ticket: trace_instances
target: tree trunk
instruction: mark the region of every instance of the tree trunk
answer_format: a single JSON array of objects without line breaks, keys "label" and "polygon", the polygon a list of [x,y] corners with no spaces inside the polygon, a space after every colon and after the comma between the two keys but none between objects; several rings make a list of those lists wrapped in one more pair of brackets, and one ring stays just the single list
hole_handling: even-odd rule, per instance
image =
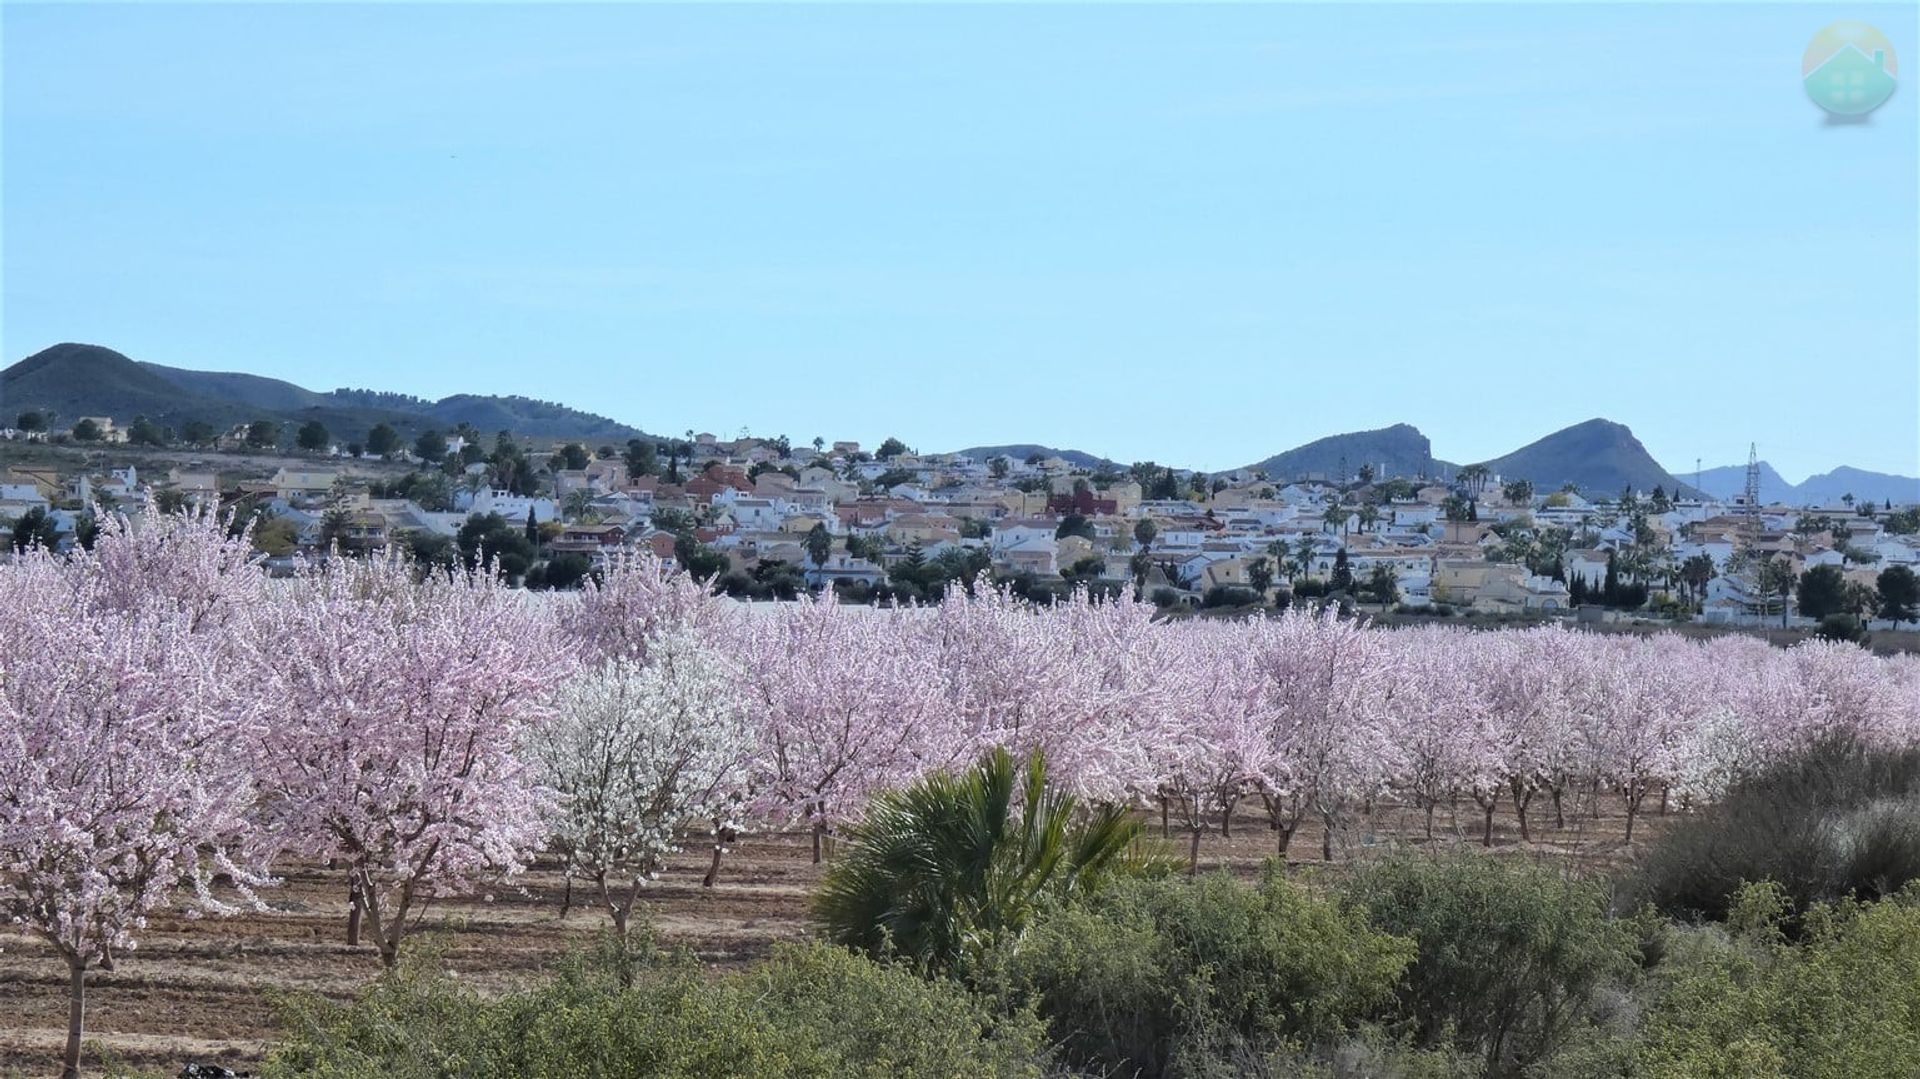
[{"label": "tree trunk", "polygon": [[62,1079],[80,1079],[80,1060],[84,1020],[85,985],[85,966],[80,960],[70,958],[69,1023],[63,1061]]},{"label": "tree trunk", "polygon": [[1296,825],[1281,827],[1276,823],[1275,829],[1278,834],[1277,843],[1277,857],[1284,863],[1287,856]]},{"label": "tree trunk", "polygon": [[1223,840],[1231,838],[1231,821],[1234,807],[1230,801],[1222,809],[1221,818],[1222,834]]},{"label": "tree trunk", "polygon": [[1625,791],[1627,804],[1626,809],[1626,822],[1624,838],[1624,843],[1631,845],[1634,827],[1642,801],[1646,793],[1645,789],[1630,783]]},{"label": "tree trunk", "polygon": [[361,929],[364,904],[360,880],[357,872],[350,878],[349,895],[350,908],[347,923],[346,942],[349,947],[358,947],[361,942]]},{"label": "tree trunk", "polygon": [[1668,814],[1669,808],[1670,784],[1663,784],[1658,813],[1663,817]]},{"label": "tree trunk", "polygon": [[1333,815],[1322,810],[1322,858],[1324,862],[1332,863],[1333,859],[1332,843],[1335,827],[1335,823]]},{"label": "tree trunk", "polygon": [[1554,785],[1551,789],[1551,794],[1555,815],[1555,830],[1563,830],[1565,826],[1563,807],[1563,791],[1561,785]]},{"label": "tree trunk", "polygon": [[570,871],[565,874],[565,882],[562,906],[558,916],[562,922],[568,915],[572,904],[573,888],[573,878]]},{"label": "tree trunk", "polygon": [[1525,790],[1522,783],[1516,778],[1510,781],[1513,798],[1516,810],[1516,814],[1523,842],[1531,842],[1531,838],[1527,815],[1527,811],[1533,792],[1529,790]]},{"label": "tree trunk", "polygon": [[1482,844],[1484,848],[1491,848],[1494,814],[1498,804],[1499,792],[1496,787],[1486,797],[1476,791],[1473,796],[1475,801],[1483,810],[1483,833]]},{"label": "tree trunk", "polygon": [[824,828],[824,822],[817,822],[813,825],[812,834],[812,863],[818,865],[822,860],[822,843]]},{"label": "tree trunk", "polygon": [[733,842],[737,839],[737,833],[732,829],[722,829],[719,834],[713,846],[712,857],[709,868],[702,881],[702,887],[711,888],[715,884],[724,846]]},{"label": "tree trunk", "polygon": [[1197,875],[1197,863],[1201,834],[1201,829],[1197,826],[1192,829],[1190,845],[1190,861],[1188,875],[1192,876]]},{"label": "tree trunk", "polygon": [[1429,801],[1425,807],[1425,838],[1430,841],[1433,839],[1433,830],[1436,805],[1433,801]]}]

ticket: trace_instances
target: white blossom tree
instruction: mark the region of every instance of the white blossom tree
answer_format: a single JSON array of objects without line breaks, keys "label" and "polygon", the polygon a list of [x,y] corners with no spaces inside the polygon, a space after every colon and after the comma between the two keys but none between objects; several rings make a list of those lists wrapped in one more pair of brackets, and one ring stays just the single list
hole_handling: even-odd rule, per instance
[{"label": "white blossom tree", "polygon": [[569,871],[593,881],[617,931],[623,937],[643,885],[658,875],[667,856],[681,850],[695,830],[711,833],[718,851],[721,839],[740,825],[754,740],[738,685],[742,673],[734,663],[684,633],[648,642],[645,663],[621,658],[574,676],[557,694],[554,718],[535,732],[530,741],[544,783],[558,794],[552,832],[569,861]]}]

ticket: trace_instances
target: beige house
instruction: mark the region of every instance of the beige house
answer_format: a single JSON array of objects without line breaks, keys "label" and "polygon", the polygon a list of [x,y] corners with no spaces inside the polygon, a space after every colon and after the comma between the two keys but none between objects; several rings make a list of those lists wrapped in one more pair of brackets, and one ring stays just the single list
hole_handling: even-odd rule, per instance
[{"label": "beige house", "polygon": [[328,498],[340,478],[339,472],[301,470],[282,467],[267,481],[277,496],[290,502],[299,501],[313,501]]},{"label": "beige house", "polygon": [[1251,558],[1243,556],[1212,561],[1206,564],[1201,573],[1196,587],[1203,592],[1215,587],[1253,588],[1248,572]]},{"label": "beige house", "polygon": [[1490,571],[1497,565],[1477,559],[1457,559],[1447,558],[1434,561],[1431,589],[1432,598],[1435,602],[1461,606],[1471,606],[1485,586]]},{"label": "beige house", "polygon": [[900,544],[917,543],[924,547],[941,542],[953,542],[959,540],[959,519],[942,514],[907,514],[893,519],[886,527],[887,534]]},{"label": "beige house", "polygon": [[1497,564],[1492,566],[1472,604],[1475,609],[1499,612],[1534,611],[1565,611],[1571,608],[1570,595],[1565,585],[1553,578],[1529,574],[1523,565]]}]

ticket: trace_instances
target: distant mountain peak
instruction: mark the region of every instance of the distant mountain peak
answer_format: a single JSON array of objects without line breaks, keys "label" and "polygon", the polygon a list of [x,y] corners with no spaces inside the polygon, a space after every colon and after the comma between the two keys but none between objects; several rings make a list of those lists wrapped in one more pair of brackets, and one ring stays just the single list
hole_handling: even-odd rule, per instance
[{"label": "distant mountain peak", "polygon": [[[1863,501],[1891,501],[1897,505],[1920,503],[1920,478],[1872,471],[1843,466],[1812,476],[1798,484],[1787,482],[1766,460],[1758,461],[1760,498],[1762,502],[1801,506],[1833,503],[1850,494]],[[1746,465],[1732,464],[1699,470],[1699,486],[1712,496],[1729,499],[1743,495],[1745,490]]]},{"label": "distant mountain peak", "polygon": [[1247,466],[1247,470],[1262,472],[1277,483],[1300,479],[1327,479],[1356,474],[1363,465],[1372,467],[1383,475],[1439,475],[1451,472],[1453,465],[1433,459],[1430,440],[1415,425],[1397,422],[1384,428],[1325,436]]},{"label": "distant mountain peak", "polygon": [[1528,479],[1537,490],[1551,490],[1570,484],[1590,493],[1611,494],[1628,487],[1644,493],[1657,486],[1674,493],[1688,488],[1656,462],[1627,426],[1598,416],[1551,433],[1504,456],[1481,463],[1484,467],[1506,479]]}]

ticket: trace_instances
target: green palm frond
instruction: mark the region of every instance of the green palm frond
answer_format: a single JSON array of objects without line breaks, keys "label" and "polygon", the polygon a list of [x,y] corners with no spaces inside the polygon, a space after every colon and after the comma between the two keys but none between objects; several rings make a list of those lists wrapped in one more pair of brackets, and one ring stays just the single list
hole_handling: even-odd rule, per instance
[{"label": "green palm frond", "polygon": [[1084,814],[1074,796],[1048,788],[1045,758],[1036,751],[1020,764],[1004,748],[992,750],[964,774],[937,773],[875,798],[862,820],[848,829],[845,851],[829,869],[814,902],[815,917],[831,940],[877,955],[897,954],[930,971],[953,971],[1003,936],[1020,933],[1040,904],[1086,892],[1111,874],[1134,871],[1155,863],[1140,847],[1141,823],[1122,807],[1102,806]]}]

